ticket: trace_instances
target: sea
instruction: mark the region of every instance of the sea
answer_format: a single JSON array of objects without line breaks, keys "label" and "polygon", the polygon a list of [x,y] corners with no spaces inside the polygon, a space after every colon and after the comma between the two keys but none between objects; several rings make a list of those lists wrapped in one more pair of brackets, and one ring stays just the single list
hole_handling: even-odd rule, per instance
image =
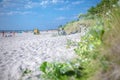
[{"label": "sea", "polygon": [[[7,33],[12,32],[20,33],[25,32],[33,32],[33,30],[0,30],[0,34],[2,32],[7,32],[5,33],[9,32]],[[42,31],[56,31],[58,29],[49,29],[47,30],[39,30]]]},{"label": "sea", "polygon": [[7,32],[5,33],[10,32],[14,32],[19,33],[32,31],[34,30],[0,30],[0,32]]}]

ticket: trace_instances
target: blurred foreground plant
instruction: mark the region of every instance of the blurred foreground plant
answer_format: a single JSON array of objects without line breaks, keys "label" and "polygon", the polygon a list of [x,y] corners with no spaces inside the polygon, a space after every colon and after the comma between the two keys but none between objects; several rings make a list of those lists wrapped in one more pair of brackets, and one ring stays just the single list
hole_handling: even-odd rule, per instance
[{"label": "blurred foreground plant", "polygon": [[80,66],[79,62],[70,62],[62,63],[58,62],[60,63],[56,62],[52,63],[47,62],[43,62],[40,67],[40,69],[43,73],[42,74],[42,78],[45,80],[74,80],[72,79],[76,80],[82,75],[81,72],[81,70],[84,68],[80,67]]},{"label": "blurred foreground plant", "polygon": [[104,18],[105,30],[106,30],[104,36],[103,35],[103,40],[104,46],[101,46],[103,47],[99,49],[101,49],[100,52],[104,57],[103,56],[104,61],[101,63],[108,66],[107,67],[106,69],[104,68],[102,69],[100,75],[99,73],[100,78],[99,76],[98,80],[120,80],[120,34],[119,36],[120,32],[120,6],[115,7],[113,8],[111,13],[106,17],[108,18]]}]

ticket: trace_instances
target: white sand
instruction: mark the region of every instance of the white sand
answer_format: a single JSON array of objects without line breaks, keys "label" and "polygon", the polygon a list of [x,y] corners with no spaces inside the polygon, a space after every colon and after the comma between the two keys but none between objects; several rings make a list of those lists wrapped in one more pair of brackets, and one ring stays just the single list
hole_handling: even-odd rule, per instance
[{"label": "white sand", "polygon": [[[67,48],[66,47],[67,39],[70,39],[74,41],[79,41],[80,39],[81,33],[74,34],[65,36],[58,36],[56,31],[51,31],[47,32],[41,32],[41,35],[33,35],[33,33],[17,33],[15,36],[11,37],[1,37],[2,35],[0,34],[0,80],[35,80],[40,80],[40,78],[39,77],[41,72],[39,71],[39,67],[42,62],[47,61],[64,61],[69,60],[76,57],[74,50],[75,47]],[[27,69],[28,69],[32,71],[30,74],[23,76],[22,77],[23,72]]]}]

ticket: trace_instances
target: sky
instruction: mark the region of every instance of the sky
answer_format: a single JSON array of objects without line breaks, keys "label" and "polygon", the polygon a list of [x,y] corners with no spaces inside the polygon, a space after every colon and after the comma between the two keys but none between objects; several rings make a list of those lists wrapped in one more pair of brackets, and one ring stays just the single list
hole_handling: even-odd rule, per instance
[{"label": "sky", "polygon": [[91,6],[95,6],[96,4],[100,2],[100,0],[0,0],[0,30],[31,30],[35,28],[37,28],[41,30],[56,29],[57,29],[59,25],[63,25],[70,21],[77,20],[79,14],[83,14],[87,12],[87,11]]}]

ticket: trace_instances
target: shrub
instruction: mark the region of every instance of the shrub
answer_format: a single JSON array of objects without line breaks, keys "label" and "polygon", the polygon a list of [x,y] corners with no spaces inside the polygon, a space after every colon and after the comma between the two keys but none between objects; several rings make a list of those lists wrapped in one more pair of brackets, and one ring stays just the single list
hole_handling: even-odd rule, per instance
[{"label": "shrub", "polygon": [[63,63],[57,62],[51,63],[47,62],[43,62],[40,67],[40,69],[43,73],[42,74],[42,79],[47,80],[45,79],[50,80],[74,80],[72,79],[77,80],[81,75],[81,70],[84,68],[80,67],[80,66],[79,62],[69,62]]}]

